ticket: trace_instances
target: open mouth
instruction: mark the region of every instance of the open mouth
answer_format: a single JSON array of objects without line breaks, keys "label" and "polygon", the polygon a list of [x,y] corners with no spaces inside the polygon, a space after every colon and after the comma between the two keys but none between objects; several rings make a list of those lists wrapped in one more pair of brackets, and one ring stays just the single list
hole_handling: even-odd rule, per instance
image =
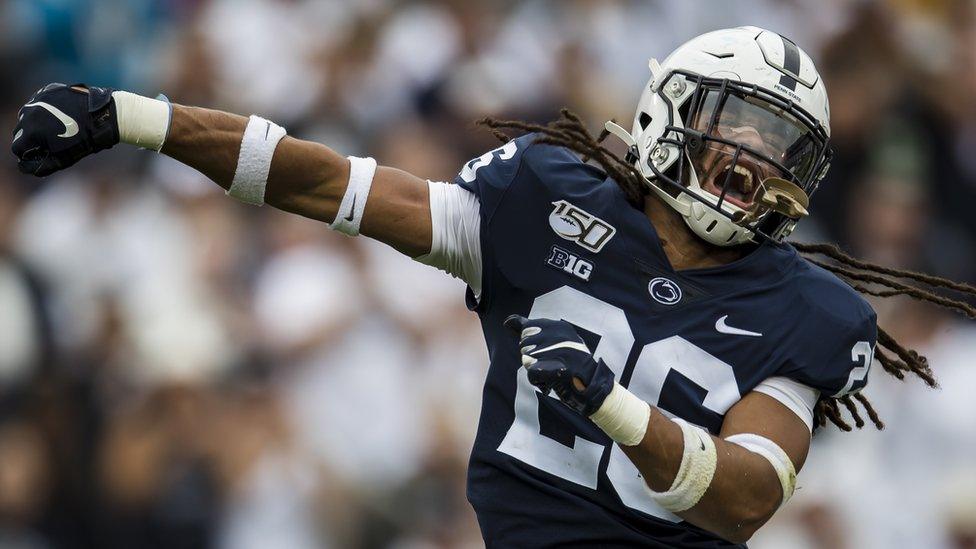
[{"label": "open mouth", "polygon": [[726,180],[729,180],[725,192],[724,199],[735,205],[745,209],[752,205],[757,188],[761,180],[759,167],[745,160],[740,158],[739,162],[733,165],[730,161],[720,168],[714,171],[712,177],[707,178],[704,188],[717,196],[721,196]]}]

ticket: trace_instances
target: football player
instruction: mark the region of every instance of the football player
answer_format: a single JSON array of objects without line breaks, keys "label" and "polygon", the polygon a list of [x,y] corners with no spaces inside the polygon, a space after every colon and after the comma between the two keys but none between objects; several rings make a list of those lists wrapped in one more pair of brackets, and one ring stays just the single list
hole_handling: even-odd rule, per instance
[{"label": "football player", "polygon": [[[746,542],[791,496],[810,446],[812,428],[828,418],[845,428],[838,402],[862,424],[855,401],[877,418],[859,392],[866,384],[878,340],[899,358],[878,353],[882,367],[898,376],[911,370],[931,381],[924,359],[902,348],[877,329],[873,309],[852,287],[781,241],[802,217],[830,162],[827,90],[810,58],[786,37],[754,26],[710,32],[681,46],[662,63],[654,61],[629,132],[610,122],[606,127],[630,148],[624,160],[600,146],[571,114],[546,127],[488,121],[492,127],[533,130],[465,164],[454,183],[430,182],[367,158],[345,157],[325,146],[288,137],[284,128],[257,116],[245,117],[92,86],[52,84],[40,89],[21,110],[12,145],[21,170],[43,177],[120,142],[161,152],[203,172],[235,198],[315,218],[348,235],[363,234],[466,281],[468,305],[480,316],[491,360],[467,487],[488,547],[727,547]],[[851,280],[886,281],[894,293],[911,293],[880,274],[865,278],[852,269],[873,269],[830,248],[806,247],[842,262],[822,264]]]}]

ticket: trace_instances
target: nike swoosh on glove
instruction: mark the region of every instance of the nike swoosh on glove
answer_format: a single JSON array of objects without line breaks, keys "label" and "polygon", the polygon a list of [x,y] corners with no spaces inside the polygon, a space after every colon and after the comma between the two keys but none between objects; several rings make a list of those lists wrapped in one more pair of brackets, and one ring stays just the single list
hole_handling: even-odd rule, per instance
[{"label": "nike swoosh on glove", "polygon": [[86,156],[111,147],[119,142],[119,132],[112,89],[86,86],[82,84],[68,85],[53,82],[38,90],[19,111],[19,118],[14,130],[11,150],[18,160],[18,168],[24,173],[42,177],[68,167]]},{"label": "nike swoosh on glove", "polygon": [[587,418],[600,408],[614,384],[614,374],[602,360],[596,360],[572,325],[564,320],[530,319],[517,315],[511,315],[505,321],[505,326],[519,334],[523,366],[527,369],[529,382],[545,394],[553,390],[562,402]]}]

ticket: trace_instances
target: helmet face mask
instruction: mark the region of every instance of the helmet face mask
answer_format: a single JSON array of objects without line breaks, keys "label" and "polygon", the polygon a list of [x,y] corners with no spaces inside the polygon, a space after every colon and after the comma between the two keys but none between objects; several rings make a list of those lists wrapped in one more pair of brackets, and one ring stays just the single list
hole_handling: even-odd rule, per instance
[{"label": "helmet face mask", "polygon": [[[657,168],[652,154],[644,163],[655,176],[655,184],[668,186],[672,196],[687,195],[745,230],[714,244],[736,244],[756,237],[779,240],[791,231],[796,221],[758,201],[765,181],[771,178],[782,179],[799,187],[808,197],[812,195],[828,165],[831,154],[826,133],[807,112],[769,90],[729,79],[711,79],[683,71],[674,71],[668,79],[681,78],[694,87],[694,91],[682,107],[677,108],[687,125],[667,124],[665,136],[659,142],[676,146],[683,160],[662,171]],[[662,101],[671,102],[667,94],[659,91]]]},{"label": "helmet face mask", "polygon": [[[825,90],[809,58],[802,76],[813,85],[788,80],[790,74],[767,60],[775,54],[771,45],[782,40],[783,56],[788,46],[786,38],[751,26],[706,34],[677,49],[666,61],[663,68],[652,62],[652,73],[656,71],[639,104],[632,135],[635,144],[630,155],[654,192],[679,213],[696,234],[712,244],[726,246],[764,239],[780,240],[791,232],[799,218],[805,215],[807,202],[825,173],[830,162],[828,109]],[[723,47],[730,52],[719,55],[710,50]],[[805,103],[816,115],[800,106]],[[791,92],[784,82],[798,89]]]},{"label": "helmet face mask", "polygon": [[[802,187],[805,181],[809,181],[818,153],[823,150],[826,139],[816,135],[816,128],[807,126],[789,111],[768,102],[760,96],[738,95],[730,83],[726,83],[724,96],[720,89],[701,84],[700,97],[694,97],[693,104],[697,106],[696,111],[687,115],[689,129],[702,132],[706,149],[719,151],[734,152],[740,144],[743,150],[754,157],[755,168],[761,169],[767,177],[776,176],[791,180]],[[692,158],[693,163],[698,159]]]}]

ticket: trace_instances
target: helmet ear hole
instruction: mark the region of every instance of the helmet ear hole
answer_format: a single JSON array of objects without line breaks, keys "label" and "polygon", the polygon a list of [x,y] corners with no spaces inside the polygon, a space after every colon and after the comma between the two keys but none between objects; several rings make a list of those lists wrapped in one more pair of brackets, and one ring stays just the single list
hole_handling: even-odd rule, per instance
[{"label": "helmet ear hole", "polygon": [[652,118],[649,114],[645,112],[641,112],[638,121],[640,126],[643,131],[651,124]]}]

